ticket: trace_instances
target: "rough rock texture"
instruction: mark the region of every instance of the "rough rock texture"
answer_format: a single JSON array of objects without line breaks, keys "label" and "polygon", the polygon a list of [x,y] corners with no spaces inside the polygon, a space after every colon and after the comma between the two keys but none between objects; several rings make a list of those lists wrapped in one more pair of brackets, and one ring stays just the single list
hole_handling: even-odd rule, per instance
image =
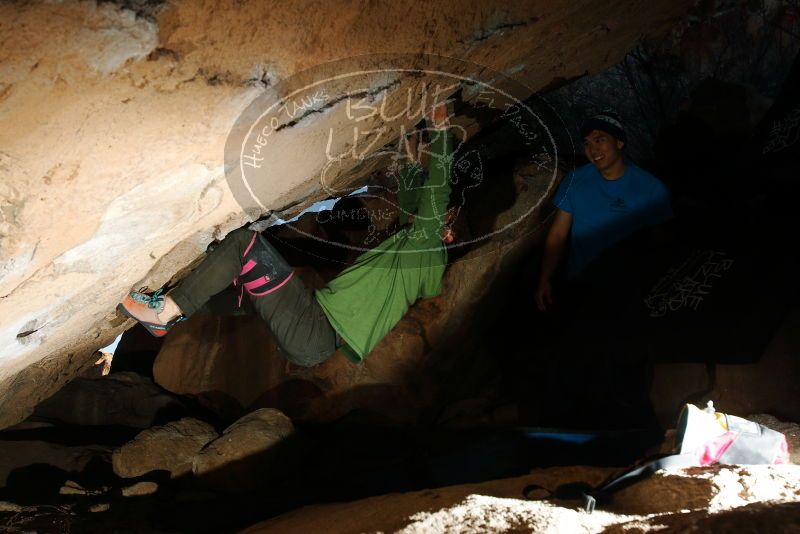
[{"label": "rough rock texture", "polygon": [[19,481],[26,483],[32,483],[33,472],[25,475],[25,471],[32,468],[51,467],[57,468],[66,472],[80,472],[92,458],[109,455],[110,451],[107,447],[97,445],[75,446],[67,446],[41,441],[16,440],[14,441],[0,441],[0,487],[4,487],[11,477],[17,476]]},{"label": "rough rock texture", "polygon": [[294,427],[290,419],[277,410],[266,408],[252,412],[240,419],[227,428],[220,437],[210,443],[194,457],[192,469],[194,475],[201,478],[202,482],[219,489],[234,492],[246,491],[269,480],[277,473],[283,474],[289,467],[286,461],[290,456],[288,439],[294,434]]},{"label": "rough rock texture", "polygon": [[152,380],[132,372],[119,372],[97,379],[76,378],[51,397],[42,402],[36,407],[34,414],[39,418],[57,422],[78,425],[119,425],[144,429],[164,421],[176,418],[186,410],[179,400],[153,383]]},{"label": "rough rock texture", "polygon": [[[353,3],[310,0],[293,3],[231,0],[140,3],[142,17],[113,3],[72,0],[63,2],[10,2],[0,7],[0,148],[0,407],[0,428],[22,420],[36,403],[75,376],[74,361],[81,365],[129,324],[115,315],[114,306],[129,287],[144,283],[156,288],[200,255],[211,241],[248,221],[224,182],[223,147],[232,123],[249,102],[275,81],[322,62],[369,53],[426,52],[465,59],[514,76],[534,91],[616,63],[641,36],[670,29],[692,2],[685,0],[591,2],[587,1],[477,2],[437,2],[436,13],[416,2]],[[270,190],[269,209],[278,209],[312,196],[318,185],[319,161],[303,157],[306,142],[321,131],[312,123],[279,131],[284,147],[267,155],[280,179]]]},{"label": "rough rock texture", "polygon": [[[562,467],[537,470],[526,476],[489,482],[375,497],[349,503],[308,506],[246,529],[247,534],[274,532],[397,532],[412,533],[545,532],[549,533],[596,532],[646,532],[667,524],[678,531],[727,532],[732,524],[737,532],[762,532],[770,526],[793,532],[792,527],[800,525],[800,466],[714,466],[709,468],[662,471],[645,481],[622,490],[615,496],[613,504],[590,514],[580,511],[578,501],[529,501],[522,498],[522,489],[533,483],[550,489],[573,482],[599,483],[612,472],[610,468]],[[700,530],[691,530],[695,524]]]},{"label": "rough rock texture", "polygon": [[708,399],[713,400],[718,411],[744,417],[754,413],[771,413],[786,421],[800,421],[800,361],[797,357],[800,346],[800,310],[795,309],[788,315],[768,346],[758,363],[737,365],[717,364],[711,373],[705,364],[660,364],[655,367],[651,398],[656,414],[665,428],[674,426],[683,403],[689,402],[703,406]]},{"label": "rough rock texture", "polygon": [[485,300],[493,294],[507,291],[505,274],[542,235],[543,205],[556,186],[553,174],[534,165],[520,165],[515,172],[514,181],[519,191],[511,206],[499,213],[472,220],[470,226],[477,229],[511,227],[450,264],[445,274],[442,294],[435,298],[419,300],[361,364],[355,365],[338,353],[322,364],[311,368],[293,366],[277,351],[268,329],[259,318],[233,319],[198,315],[180,325],[167,337],[154,365],[154,377],[159,385],[174,393],[195,395],[222,416],[234,416],[245,407],[274,406],[295,419],[322,421],[335,419],[358,407],[397,420],[414,420],[436,400],[434,373],[447,373],[448,366],[469,365],[458,358],[468,353],[470,336],[476,336],[485,329],[484,315],[490,307]]},{"label": "rough rock texture", "polygon": [[142,481],[127,487],[121,489],[121,493],[123,497],[132,497],[150,495],[154,493],[158,490],[158,484],[151,481]]},{"label": "rough rock texture", "polygon": [[212,426],[202,421],[190,418],[185,418],[162,426],[150,428],[137,435],[133,440],[113,452],[112,463],[115,474],[125,478],[137,477],[153,470],[168,470],[174,479],[192,471],[192,462],[195,455],[207,444],[219,436]]}]

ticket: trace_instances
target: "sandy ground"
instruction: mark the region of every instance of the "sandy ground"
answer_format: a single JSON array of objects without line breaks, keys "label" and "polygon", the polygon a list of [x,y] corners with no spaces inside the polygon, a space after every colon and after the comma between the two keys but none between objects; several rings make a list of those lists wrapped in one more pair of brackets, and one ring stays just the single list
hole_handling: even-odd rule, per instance
[{"label": "sandy ground", "polygon": [[579,501],[530,501],[523,498],[520,491],[528,484],[537,484],[551,489],[559,485],[579,481],[597,484],[614,470],[585,467],[563,467],[538,470],[526,476],[478,484],[375,497],[351,503],[307,507],[251,527],[246,533],[283,533],[324,531],[330,533],[376,532],[401,532],[405,534],[510,532],[575,533],[673,531],[728,532],[732,523],[742,532],[800,532],[800,465],[779,466],[717,466],[663,471],[618,493],[610,504],[604,505],[591,514],[581,510]]}]

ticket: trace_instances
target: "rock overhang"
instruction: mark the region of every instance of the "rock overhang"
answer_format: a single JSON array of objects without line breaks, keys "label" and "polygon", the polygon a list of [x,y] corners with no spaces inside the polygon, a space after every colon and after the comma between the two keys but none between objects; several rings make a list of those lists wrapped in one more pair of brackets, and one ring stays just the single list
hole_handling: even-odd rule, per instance
[{"label": "rock overhang", "polygon": [[[142,282],[159,286],[200,255],[209,243],[250,220],[227,186],[222,154],[227,135],[242,111],[258,95],[289,76],[319,64],[369,53],[426,53],[456,57],[514,77],[534,92],[550,84],[604,68],[621,58],[643,34],[667,31],[692,3],[685,1],[650,3],[630,0],[613,3],[531,2],[518,4],[442,2],[437,13],[413,3],[372,4],[356,11],[347,3],[313,2],[276,6],[228,1],[200,4],[193,2],[124,2],[119,4],[83,2],[8,4],[1,7],[0,32],[5,56],[0,91],[0,114],[7,126],[0,134],[1,197],[0,270],[0,370],[4,427],[22,419],[36,403],[61,387],[94,351],[114,338],[126,325],[112,310],[126,289]],[[315,169],[291,164],[303,155],[301,150],[276,163],[287,168],[270,199],[278,207],[316,199],[321,194]],[[303,121],[303,134],[314,135],[324,114]],[[293,146],[303,146],[303,135],[295,134]]]}]

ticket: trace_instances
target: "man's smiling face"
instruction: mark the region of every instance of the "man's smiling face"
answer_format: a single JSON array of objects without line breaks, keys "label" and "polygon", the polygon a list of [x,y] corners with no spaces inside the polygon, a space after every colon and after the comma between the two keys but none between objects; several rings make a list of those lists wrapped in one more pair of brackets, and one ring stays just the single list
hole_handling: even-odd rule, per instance
[{"label": "man's smiling face", "polygon": [[589,161],[596,166],[598,170],[602,172],[612,167],[622,159],[622,150],[624,143],[605,132],[598,130],[592,130],[584,139],[584,148],[585,154]]}]

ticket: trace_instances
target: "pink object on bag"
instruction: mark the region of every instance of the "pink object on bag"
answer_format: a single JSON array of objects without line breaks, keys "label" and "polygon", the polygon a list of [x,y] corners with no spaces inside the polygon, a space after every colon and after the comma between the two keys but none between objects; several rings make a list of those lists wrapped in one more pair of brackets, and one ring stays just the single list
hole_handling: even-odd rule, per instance
[{"label": "pink object on bag", "polygon": [[706,442],[705,442],[699,450],[699,457],[698,462],[700,466],[707,466],[719,462],[720,458],[736,440],[738,437],[738,433],[729,431]]},{"label": "pink object on bag", "polygon": [[783,441],[779,444],[779,449],[773,462],[775,464],[790,464],[790,457],[788,444],[784,434]]}]

